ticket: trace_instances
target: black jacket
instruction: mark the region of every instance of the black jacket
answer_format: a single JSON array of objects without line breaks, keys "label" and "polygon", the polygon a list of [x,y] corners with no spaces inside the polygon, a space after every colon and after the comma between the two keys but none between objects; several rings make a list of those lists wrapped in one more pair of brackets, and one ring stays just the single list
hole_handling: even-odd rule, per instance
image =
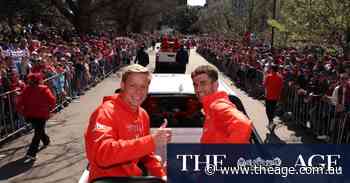
[{"label": "black jacket", "polygon": [[182,64],[187,64],[189,60],[189,57],[187,52],[184,48],[180,48],[177,52],[176,57],[176,62]]},{"label": "black jacket", "polygon": [[138,50],[136,58],[135,63],[137,63],[143,66],[147,66],[149,63],[149,56],[147,52],[143,49],[139,49],[141,50]]}]

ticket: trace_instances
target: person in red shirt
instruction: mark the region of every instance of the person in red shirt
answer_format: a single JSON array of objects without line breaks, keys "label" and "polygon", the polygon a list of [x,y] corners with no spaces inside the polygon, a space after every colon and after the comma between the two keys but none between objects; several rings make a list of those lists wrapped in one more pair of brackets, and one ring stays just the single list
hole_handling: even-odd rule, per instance
[{"label": "person in red shirt", "polygon": [[174,38],[174,50],[172,51],[177,52],[180,47],[180,44],[177,38]]},{"label": "person in red shirt", "polygon": [[40,73],[28,74],[28,85],[22,92],[18,99],[17,106],[17,111],[25,117],[26,121],[31,123],[34,129],[34,135],[31,143],[26,155],[25,163],[35,161],[39,146],[41,140],[45,148],[50,142],[50,138],[45,132],[45,128],[46,122],[50,116],[50,111],[55,107],[56,101],[55,97],[48,86],[42,84],[42,76]]},{"label": "person in red shirt", "polygon": [[278,65],[273,64],[271,67],[271,73],[267,74],[264,80],[265,93],[265,97],[266,113],[269,121],[268,128],[272,132],[275,126],[273,122],[274,116],[275,118],[275,113],[276,107],[281,95],[283,86],[283,79],[281,75],[278,71]]},{"label": "person in red shirt", "polygon": [[162,50],[167,51],[169,47],[168,39],[166,35],[162,38],[161,49]]},{"label": "person in red shirt", "polygon": [[251,136],[252,130],[252,123],[243,113],[238,110],[234,104],[230,101],[227,93],[222,91],[218,91],[218,71],[211,66],[207,65],[203,65],[196,68],[191,74],[193,82],[196,95],[199,99],[203,106],[204,111],[205,119],[202,136],[201,137],[201,143],[212,144],[218,143],[222,144],[226,143],[239,144],[248,144]]},{"label": "person in red shirt", "polygon": [[102,177],[129,176],[141,176],[142,172],[137,163],[141,163],[147,168],[148,174],[166,179],[166,173],[159,157],[154,153],[157,146],[161,146],[170,141],[170,130],[165,128],[166,124],[164,124],[152,134],[150,134],[150,126],[149,117],[146,111],[140,106],[146,98],[148,92],[148,88],[151,80],[151,74],[148,69],[138,64],[134,64],[127,67],[122,76],[121,89],[119,93],[109,97],[105,97],[103,102],[91,115],[89,124],[85,134],[85,146],[88,162],[89,160],[89,182]]}]

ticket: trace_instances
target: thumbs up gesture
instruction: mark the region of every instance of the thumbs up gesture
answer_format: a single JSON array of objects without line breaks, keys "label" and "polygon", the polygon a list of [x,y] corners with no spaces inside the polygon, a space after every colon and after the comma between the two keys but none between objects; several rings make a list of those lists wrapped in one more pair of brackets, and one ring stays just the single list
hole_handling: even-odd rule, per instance
[{"label": "thumbs up gesture", "polygon": [[171,129],[167,127],[168,122],[165,118],[163,123],[152,135],[154,139],[156,145],[159,146],[165,145],[171,141]]}]

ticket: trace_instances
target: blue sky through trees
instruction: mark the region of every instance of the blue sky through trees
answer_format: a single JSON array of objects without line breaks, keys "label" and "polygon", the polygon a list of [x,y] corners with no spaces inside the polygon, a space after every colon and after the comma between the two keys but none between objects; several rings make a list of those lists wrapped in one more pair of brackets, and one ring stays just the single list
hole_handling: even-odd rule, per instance
[{"label": "blue sky through trees", "polygon": [[199,6],[197,5],[202,6],[206,3],[206,0],[187,0],[188,5],[195,6]]}]

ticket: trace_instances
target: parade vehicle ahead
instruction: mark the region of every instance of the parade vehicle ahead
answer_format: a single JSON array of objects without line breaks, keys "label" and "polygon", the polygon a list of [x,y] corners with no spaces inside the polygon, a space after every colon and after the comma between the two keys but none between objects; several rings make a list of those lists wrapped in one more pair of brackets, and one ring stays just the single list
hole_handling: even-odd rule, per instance
[{"label": "parade vehicle ahead", "polygon": [[[167,119],[169,128],[172,128],[172,138],[171,143],[199,143],[204,121],[204,116],[202,112],[202,107],[195,94],[192,81],[191,76],[186,74],[153,74],[152,80],[149,89],[149,94],[144,102],[142,106],[148,113],[150,117],[150,121],[151,131],[158,129],[162,122]],[[105,182],[121,182],[140,183],[138,182],[147,183],[159,183],[163,182],[162,180],[151,176],[145,176],[141,177],[117,177],[102,179],[98,181],[109,180]],[[219,79],[219,91],[223,91],[227,92],[232,103],[242,112],[247,115],[242,103],[235,93],[223,80]],[[250,141],[251,144],[262,144],[263,142],[253,125],[253,132]],[[166,160],[166,154],[167,150],[165,145],[161,148],[156,149],[156,154],[160,156],[165,163]],[[84,170],[86,175],[82,175],[82,179],[88,175],[88,170]],[[146,171],[144,175],[148,175]]]},{"label": "parade vehicle ahead", "polygon": [[177,51],[178,51],[180,47],[180,43],[179,42],[176,38],[169,40],[167,38],[163,38],[162,42],[161,43],[160,48],[156,54],[155,67],[155,73],[184,73],[185,71],[185,67],[182,67],[188,63],[179,63],[179,62],[176,58]]}]

